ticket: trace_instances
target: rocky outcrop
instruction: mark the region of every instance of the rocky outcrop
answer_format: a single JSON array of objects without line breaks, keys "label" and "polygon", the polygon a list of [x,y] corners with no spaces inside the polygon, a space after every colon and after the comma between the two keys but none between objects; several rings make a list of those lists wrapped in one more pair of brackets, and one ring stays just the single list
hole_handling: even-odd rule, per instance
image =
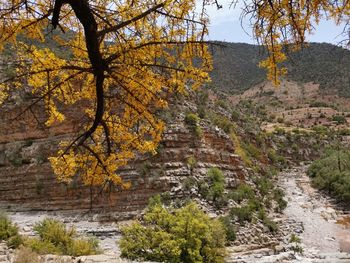
[{"label": "rocky outcrop", "polygon": [[[241,161],[235,153],[234,147],[230,139],[222,132],[204,125],[202,138],[198,138],[185,126],[181,120],[168,125],[161,144],[159,153],[155,156],[143,156],[131,162],[120,170],[123,179],[132,183],[131,190],[122,190],[112,186],[102,191],[98,188],[92,188],[82,185],[78,178],[68,185],[58,182],[54,176],[47,158],[55,152],[57,146],[60,141],[74,136],[79,129],[79,111],[74,110],[66,113],[68,121],[50,128],[43,127],[40,123],[44,122],[46,116],[39,104],[31,110],[20,114],[26,106],[17,106],[1,111],[0,115],[0,208],[4,208],[9,211],[43,210],[48,211],[86,211],[103,212],[108,213],[119,219],[132,217],[145,207],[149,198],[158,193],[181,187],[181,183],[187,176],[204,175],[209,167],[220,167],[231,185],[245,178],[246,174]],[[186,162],[189,157],[195,158],[197,163],[196,167],[190,169]]]}]

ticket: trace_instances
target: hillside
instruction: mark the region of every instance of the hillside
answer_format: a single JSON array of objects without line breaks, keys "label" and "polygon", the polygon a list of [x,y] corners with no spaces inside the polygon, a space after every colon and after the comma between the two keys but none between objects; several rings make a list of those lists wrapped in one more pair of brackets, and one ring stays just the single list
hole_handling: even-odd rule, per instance
[{"label": "hillside", "polygon": [[[312,82],[319,84],[322,92],[327,94],[336,92],[338,94],[346,97],[350,97],[350,51],[330,44],[322,43],[311,43],[309,47],[295,53],[289,53],[289,58],[285,65],[288,69],[287,80],[303,83]],[[258,46],[240,43],[232,43],[214,42],[211,47],[214,63],[214,69],[211,74],[212,80],[211,86],[216,90],[223,91],[233,94],[242,92],[262,82],[266,79],[266,75],[265,70],[258,67],[258,63],[266,56],[263,49]]]}]

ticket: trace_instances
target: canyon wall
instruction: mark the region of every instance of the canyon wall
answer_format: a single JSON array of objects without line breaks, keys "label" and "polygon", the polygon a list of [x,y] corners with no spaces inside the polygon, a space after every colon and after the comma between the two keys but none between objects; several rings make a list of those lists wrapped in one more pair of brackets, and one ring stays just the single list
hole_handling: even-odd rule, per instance
[{"label": "canyon wall", "polygon": [[[183,197],[182,182],[189,176],[199,177],[204,176],[210,167],[218,167],[223,170],[229,187],[234,187],[240,180],[244,180],[247,174],[240,159],[235,153],[234,146],[229,138],[217,128],[211,128],[207,125],[203,125],[203,136],[199,138],[189,130],[180,118],[172,123],[168,123],[158,154],[154,156],[144,156],[132,161],[119,171],[125,181],[131,181],[132,187],[128,190],[123,190],[113,186],[107,187],[101,192],[101,188],[91,188],[81,184],[78,177],[68,185],[58,182],[54,176],[47,158],[54,153],[59,142],[63,139],[74,137],[79,130],[79,112],[74,109],[70,112],[66,112],[67,121],[49,128],[41,124],[45,121],[46,116],[41,106],[37,105],[30,110],[22,113],[26,106],[14,106],[1,111],[0,116],[0,209],[5,209],[9,211],[72,211],[87,212],[91,210],[103,214],[107,213],[118,219],[129,218],[139,213],[146,205],[150,197],[158,193],[169,191],[172,197]],[[188,157],[194,157],[197,162],[196,167],[190,167],[187,163]]]}]

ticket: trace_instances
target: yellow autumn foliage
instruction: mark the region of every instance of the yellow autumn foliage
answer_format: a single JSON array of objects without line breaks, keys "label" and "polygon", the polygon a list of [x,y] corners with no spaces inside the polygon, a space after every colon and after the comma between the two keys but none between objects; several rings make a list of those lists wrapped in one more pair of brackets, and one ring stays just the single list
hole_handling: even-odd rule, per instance
[{"label": "yellow autumn foliage", "polygon": [[[16,51],[14,58],[18,62],[15,78],[3,80],[0,85],[0,103],[6,100],[9,92],[14,89],[13,81],[18,83],[16,88],[23,88],[28,85],[34,95],[44,102],[47,117],[46,126],[52,126],[66,120],[65,109],[82,105],[84,114],[80,133],[68,141],[62,141],[56,155],[49,158],[52,168],[60,181],[70,182],[74,176],[80,175],[86,185],[103,185],[107,182],[112,182],[124,188],[129,188],[130,184],[123,182],[116,172],[139,153],[155,153],[165,127],[164,123],[156,115],[157,110],[166,108],[169,95],[174,92],[184,92],[188,87],[195,88],[210,80],[208,73],[211,68],[211,59],[207,46],[202,42],[207,33],[208,19],[204,13],[195,11],[196,0],[177,1],[171,0],[104,0],[92,1],[82,0],[54,1],[38,0],[32,1],[12,0],[0,2],[0,50],[10,43]],[[24,36],[27,40],[44,41],[45,37],[51,38],[68,52],[64,55],[31,43],[18,36]],[[53,30],[66,32],[61,34],[52,34]],[[103,101],[99,100],[102,93]]]},{"label": "yellow autumn foliage", "polygon": [[[117,174],[118,169],[139,153],[155,153],[165,127],[163,122],[156,115],[157,110],[168,107],[167,100],[172,92],[185,92],[188,87],[195,89],[210,79],[208,73],[212,67],[208,48],[203,42],[207,37],[209,20],[206,15],[205,6],[211,4],[219,5],[220,1],[203,1],[203,8],[194,0],[177,1],[173,0],[57,0],[53,1],[41,0],[2,0],[0,4],[0,51],[10,44],[16,52],[13,57],[16,62],[16,76],[0,81],[0,104],[4,102],[13,89],[29,86],[33,94],[44,103],[47,117],[46,126],[55,125],[67,119],[63,109],[80,106],[84,112],[79,133],[69,141],[61,142],[57,154],[49,159],[55,173],[60,181],[70,182],[75,175],[81,175],[84,183],[91,185],[104,185],[107,181],[115,183],[125,188],[129,187]],[[269,57],[259,64],[268,70],[268,78],[278,84],[280,75],[286,74],[286,69],[279,65],[286,60],[285,45],[292,44],[290,50],[297,50],[304,44],[306,34],[313,32],[314,26],[324,17],[335,20],[337,24],[346,23],[349,27],[350,1],[318,0],[265,0],[259,1],[245,0],[244,4],[243,15],[251,17],[255,38],[268,49]],[[56,53],[52,50],[28,43],[43,41],[49,37],[68,52],[64,55]],[[54,32],[64,32],[60,34],[51,34]]]}]

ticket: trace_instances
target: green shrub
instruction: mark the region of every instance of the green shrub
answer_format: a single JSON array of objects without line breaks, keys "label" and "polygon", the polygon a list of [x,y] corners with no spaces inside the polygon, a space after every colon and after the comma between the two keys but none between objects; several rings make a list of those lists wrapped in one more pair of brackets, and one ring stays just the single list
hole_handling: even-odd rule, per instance
[{"label": "green shrub", "polygon": [[252,158],[259,159],[261,158],[262,154],[261,152],[254,144],[250,143],[244,144],[243,142],[242,146],[244,149]]},{"label": "green shrub", "polygon": [[226,234],[227,241],[232,241],[236,240],[236,229],[234,225],[231,221],[230,217],[226,216],[225,217],[221,217],[219,218],[220,222],[224,225]]},{"label": "green shrub", "polygon": [[201,138],[203,135],[203,131],[201,127],[199,125],[200,118],[195,114],[193,113],[187,113],[185,117],[185,122],[189,127],[190,129],[194,134],[197,138]]},{"label": "green shrub", "polygon": [[258,214],[258,218],[263,221],[267,218],[267,214],[264,208],[260,208],[262,209],[259,209]]},{"label": "green shrub", "polygon": [[200,180],[198,183],[198,190],[201,195],[204,199],[207,199],[208,198],[209,188],[209,184],[204,180]]},{"label": "green shrub", "polygon": [[67,253],[68,255],[77,256],[90,255],[94,255],[99,253],[99,243],[97,239],[95,238],[86,238],[84,239],[76,239],[71,242],[67,249]]},{"label": "green shrub", "polygon": [[198,138],[202,138],[203,136],[203,131],[201,127],[199,126],[195,126],[194,131],[194,135]]},{"label": "green shrub", "polygon": [[327,191],[330,195],[334,196],[338,200],[349,204],[350,200],[350,150],[331,150],[326,152],[324,157],[320,159],[313,162],[310,166],[308,170],[308,175],[311,177],[313,186],[319,189]]},{"label": "green shrub", "polygon": [[240,115],[240,113],[236,110],[232,110],[231,116],[232,120],[236,122],[239,121]]},{"label": "green shrub", "polygon": [[240,184],[235,190],[230,192],[229,197],[230,198],[239,203],[246,199],[253,198],[253,197],[255,194],[253,189],[247,184]]},{"label": "green shrub", "polygon": [[276,202],[277,203],[276,212],[282,212],[287,206],[287,201],[284,200],[284,192],[280,189],[274,189],[273,194],[273,198]]},{"label": "green shrub", "polygon": [[302,254],[304,251],[302,247],[298,244],[294,245],[296,246],[292,246],[292,251],[293,249],[294,253],[298,253]]},{"label": "green shrub", "polygon": [[346,119],[345,116],[339,115],[336,115],[332,116],[332,121],[334,121],[338,124],[344,124],[346,123]]},{"label": "green shrub", "polygon": [[266,196],[274,186],[272,182],[267,178],[263,177],[259,177],[261,178],[256,179],[255,184],[256,182],[257,188],[262,196]]},{"label": "green shrub", "polygon": [[42,221],[38,223],[34,226],[34,231],[38,234],[39,238],[29,238],[23,243],[34,251],[40,254],[59,254],[76,256],[96,254],[99,253],[99,246],[97,240],[93,238],[83,239],[77,239],[77,235],[74,228],[67,228],[64,223],[54,219],[47,218]]},{"label": "green shrub", "polygon": [[123,235],[119,243],[123,257],[135,260],[147,260],[165,262],[224,262],[225,250],[225,228],[219,220],[212,220],[193,203],[191,203],[180,209],[166,209],[159,203],[149,207],[143,219],[143,222],[136,222],[129,226],[123,227],[121,231]]},{"label": "green shrub", "polygon": [[303,249],[302,248],[299,244],[301,243],[301,241],[299,237],[293,233],[290,238],[289,242],[293,244],[291,248],[294,252],[295,253],[303,253]]},{"label": "green shrub", "polygon": [[311,102],[309,106],[310,107],[330,107],[330,104],[329,106],[326,102],[320,101],[313,101],[315,102]]},{"label": "green shrub", "polygon": [[277,164],[284,165],[286,163],[286,159],[282,156],[278,154],[275,150],[271,149],[269,149],[267,153],[268,157],[272,164]]},{"label": "green shrub", "polygon": [[197,161],[195,157],[193,156],[189,156],[187,159],[187,164],[190,168],[190,170],[193,170],[197,164]]},{"label": "green shrub", "polygon": [[210,168],[208,171],[207,176],[209,180],[209,187],[207,197],[207,199],[212,200],[216,205],[220,206],[224,204],[225,202],[224,192],[225,190],[225,178],[221,170],[215,167],[214,168]]},{"label": "green shrub", "polygon": [[207,115],[212,123],[222,129],[225,133],[229,134],[230,132],[234,131],[234,124],[226,117],[222,115],[220,115],[212,111]]},{"label": "green shrub", "polygon": [[67,229],[64,223],[54,219],[47,218],[40,222],[35,225],[33,229],[39,236],[41,240],[45,240],[50,242],[56,246],[58,246],[64,248],[68,247],[69,244],[76,235],[76,232],[74,228]]},{"label": "green shrub", "polygon": [[211,182],[215,182],[223,184],[225,183],[225,178],[222,172],[219,168],[213,167],[209,169],[207,175]]},{"label": "green shrub", "polygon": [[284,118],[280,117],[278,117],[277,120],[278,123],[283,123],[284,122]]},{"label": "green shrub", "polygon": [[215,102],[215,106],[217,106],[222,108],[226,110],[228,110],[229,106],[228,108],[228,103],[226,101],[222,100],[218,100]]},{"label": "green shrub", "polygon": [[42,240],[39,238],[29,238],[24,241],[24,245],[37,253],[42,254],[56,254],[60,255],[63,254],[61,249],[53,244],[53,243],[47,240]]},{"label": "green shrub", "polygon": [[280,135],[284,135],[285,134],[285,130],[281,127],[275,127],[274,132],[275,134]]},{"label": "green shrub", "polygon": [[251,206],[247,205],[242,207],[237,207],[231,208],[230,212],[230,216],[231,218],[235,218],[237,219],[239,223],[243,224],[246,221],[251,222],[253,218],[254,209]]},{"label": "green shrub", "polygon": [[13,224],[9,218],[5,213],[1,212],[0,213],[0,241],[6,241],[10,239],[12,237],[18,236],[18,227],[14,224]]},{"label": "green shrub", "polygon": [[12,236],[6,241],[6,245],[10,248],[17,248],[21,245],[23,244],[23,239],[21,235],[17,234],[13,236]]},{"label": "green shrub", "polygon": [[257,199],[259,198],[254,197],[249,199],[247,204],[253,212],[254,211],[259,211],[263,206],[261,200]]},{"label": "green shrub", "polygon": [[196,114],[192,113],[188,113],[187,115],[186,113],[185,119],[185,123],[190,126],[197,126],[198,123],[200,119],[199,118]]},{"label": "green shrub", "polygon": [[328,131],[328,128],[326,126],[320,125],[316,125],[312,127],[312,129],[316,134],[321,135],[327,135]]},{"label": "green shrub", "polygon": [[290,238],[289,242],[292,243],[300,243],[301,241],[299,237],[293,233]]},{"label": "green shrub", "polygon": [[338,130],[338,134],[342,136],[349,136],[350,134],[350,129],[346,128],[343,128]]},{"label": "green shrub", "polygon": [[197,109],[198,116],[202,119],[205,119],[207,114],[206,112],[206,108],[208,107],[201,105],[199,105]]},{"label": "green shrub", "polygon": [[191,188],[195,187],[197,184],[195,177],[191,176],[186,178],[185,178],[183,182],[182,181],[182,185],[185,191],[187,191],[191,190]]}]

